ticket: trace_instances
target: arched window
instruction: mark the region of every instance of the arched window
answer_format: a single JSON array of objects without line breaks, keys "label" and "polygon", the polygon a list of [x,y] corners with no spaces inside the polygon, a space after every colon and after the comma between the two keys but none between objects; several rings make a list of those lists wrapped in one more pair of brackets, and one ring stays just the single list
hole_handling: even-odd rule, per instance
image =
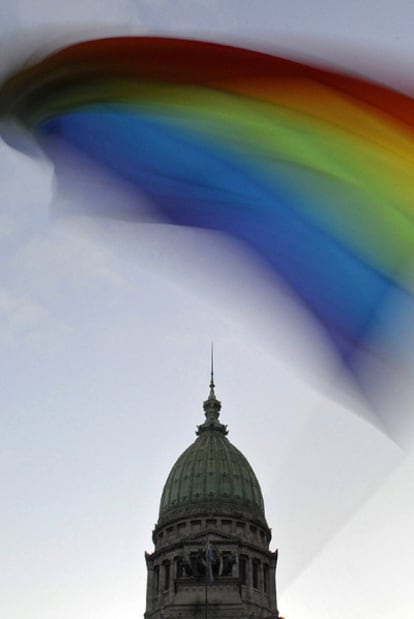
[{"label": "arched window", "polygon": [[252,567],[252,582],[254,590],[259,588],[259,561],[257,560],[253,560]]},{"label": "arched window", "polygon": [[163,563],[164,569],[164,590],[168,590],[170,586],[170,563],[171,562],[167,561]]},{"label": "arched window", "polygon": [[154,582],[153,580],[154,586],[154,593],[157,594],[159,593],[159,579],[160,575],[159,566],[156,566],[154,569]]},{"label": "arched window", "polygon": [[265,564],[263,567],[263,590],[266,594],[268,592],[269,588],[269,566]]},{"label": "arched window", "polygon": [[246,585],[247,583],[247,557],[243,555],[241,555],[239,559],[239,572],[240,584],[242,585]]}]

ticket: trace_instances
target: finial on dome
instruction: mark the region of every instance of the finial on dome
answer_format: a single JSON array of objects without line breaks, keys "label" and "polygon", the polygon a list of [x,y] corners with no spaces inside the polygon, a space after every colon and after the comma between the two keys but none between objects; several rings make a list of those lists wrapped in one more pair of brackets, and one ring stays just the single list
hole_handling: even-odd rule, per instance
[{"label": "finial on dome", "polygon": [[209,388],[210,386],[210,391],[209,398],[216,398],[214,390],[215,386],[214,381],[214,359],[213,340],[211,343],[211,366],[210,379],[210,383]]},{"label": "finial on dome", "polygon": [[210,384],[209,386],[210,390],[209,395],[206,401],[204,401],[203,407],[206,419],[202,425],[198,426],[197,433],[198,434],[207,429],[211,429],[218,430],[227,435],[227,427],[218,421],[221,407],[221,402],[216,397],[215,393],[213,355],[213,342],[211,342],[211,357],[210,380]]}]

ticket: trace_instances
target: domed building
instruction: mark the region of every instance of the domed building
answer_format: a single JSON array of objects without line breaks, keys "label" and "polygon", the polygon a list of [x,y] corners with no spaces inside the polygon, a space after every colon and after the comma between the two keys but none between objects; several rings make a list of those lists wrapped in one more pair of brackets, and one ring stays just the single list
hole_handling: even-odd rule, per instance
[{"label": "domed building", "polygon": [[145,619],[278,619],[275,576],[278,553],[269,551],[271,532],[265,517],[263,496],[256,475],[246,458],[227,438],[227,427],[219,421],[221,404],[216,397],[212,370],[209,397],[204,403],[205,421],[197,428],[195,441],[177,460],[168,477],[162,493],[158,521],[153,532],[154,552],[146,555],[148,574]]}]

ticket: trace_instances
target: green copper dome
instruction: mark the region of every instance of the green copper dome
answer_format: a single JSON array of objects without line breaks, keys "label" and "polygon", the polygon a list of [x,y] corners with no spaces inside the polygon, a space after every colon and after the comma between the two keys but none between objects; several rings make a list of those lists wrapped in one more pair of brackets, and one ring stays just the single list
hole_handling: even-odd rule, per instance
[{"label": "green copper dome", "polygon": [[197,428],[198,438],[178,459],[171,471],[165,484],[160,502],[159,525],[176,518],[191,514],[195,515],[203,513],[226,514],[242,514],[267,526],[265,519],[263,498],[259,483],[252,468],[244,456],[227,438],[227,428],[218,420],[221,404],[216,398],[212,373],[209,398],[204,402],[205,422]]}]

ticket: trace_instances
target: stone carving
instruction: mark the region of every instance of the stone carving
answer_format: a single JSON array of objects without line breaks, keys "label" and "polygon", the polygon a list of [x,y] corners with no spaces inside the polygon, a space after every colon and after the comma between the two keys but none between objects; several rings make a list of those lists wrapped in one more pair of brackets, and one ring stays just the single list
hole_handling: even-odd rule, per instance
[{"label": "stone carving", "polygon": [[[188,554],[182,555],[177,558],[177,577],[194,576],[204,576],[206,572],[206,553],[205,548],[200,548],[198,551],[196,556],[192,562]],[[214,548],[211,549],[212,557],[212,571],[214,576],[231,576],[233,572],[233,567],[237,561],[237,555],[233,552],[221,552]]]},{"label": "stone carving", "polygon": [[222,564],[222,569],[220,573],[224,576],[232,575],[233,567],[233,566],[236,562],[236,554],[232,552],[232,553],[228,554],[223,557]]},{"label": "stone carving", "polygon": [[178,577],[183,576],[192,576],[193,574],[193,570],[192,565],[190,559],[188,555],[183,555],[178,557],[177,564],[177,575]]},{"label": "stone carving", "polygon": [[[215,577],[220,573],[221,561],[221,554],[215,549],[211,547],[211,560],[212,572]],[[206,571],[206,552],[205,548],[201,548],[198,552],[197,559],[197,567],[200,575],[205,575]]]}]

